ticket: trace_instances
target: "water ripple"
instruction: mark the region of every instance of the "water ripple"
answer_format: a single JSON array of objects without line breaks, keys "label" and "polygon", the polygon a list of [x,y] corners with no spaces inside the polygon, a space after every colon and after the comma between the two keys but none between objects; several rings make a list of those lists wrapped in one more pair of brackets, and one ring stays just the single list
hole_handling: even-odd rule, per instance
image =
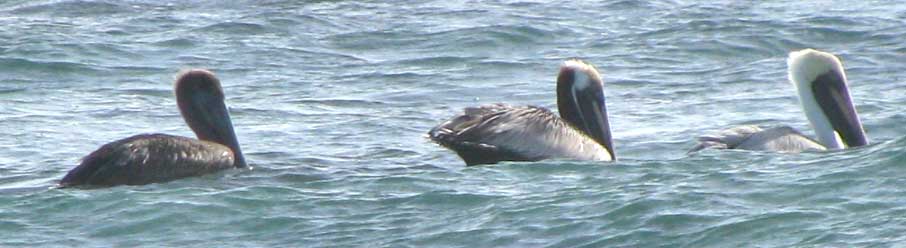
[{"label": "water ripple", "polygon": [[[12,1],[0,3],[0,131],[0,247],[218,246],[395,247],[456,246],[559,247],[894,246],[904,243],[904,166],[906,155],[904,77],[904,4],[861,2],[834,5],[799,2],[576,1],[555,3],[516,1],[445,2],[243,1],[164,2],[91,0]],[[580,58],[595,64],[604,76],[609,114],[620,160],[609,163],[557,160],[465,167],[457,155],[425,139],[424,132],[464,107],[496,102],[554,107],[556,74],[559,63],[566,58]],[[171,84],[178,70],[195,67],[210,68],[221,78],[237,135],[252,168],[159,184],[82,190],[56,189],[54,184],[86,154],[106,142],[137,133],[164,132],[193,137],[176,110]],[[807,47],[831,51],[843,58],[854,100],[872,145],[840,151],[781,154],[746,151],[707,151],[686,155],[698,135],[740,124],[787,125],[812,133],[786,75],[786,53]]]}]

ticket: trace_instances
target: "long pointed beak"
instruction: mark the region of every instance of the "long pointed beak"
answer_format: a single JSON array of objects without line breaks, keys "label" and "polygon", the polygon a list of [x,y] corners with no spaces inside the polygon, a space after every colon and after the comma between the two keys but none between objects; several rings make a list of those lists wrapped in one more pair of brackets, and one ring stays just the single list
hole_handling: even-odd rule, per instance
[{"label": "long pointed beak", "polygon": [[235,166],[241,168],[247,166],[236,136],[227,107],[223,101],[207,94],[200,94],[192,100],[193,107],[191,116],[185,118],[197,118],[201,124],[207,128],[198,128],[201,130],[195,130],[196,134],[201,140],[209,140],[217,142],[227,146],[233,150],[235,159]]},{"label": "long pointed beak", "polygon": [[847,147],[855,147],[867,145],[868,141],[860,120],[853,103],[844,76],[837,72],[832,70],[816,77],[812,84],[812,91],[816,100],[836,133]]},{"label": "long pointed beak", "polygon": [[592,66],[577,60],[569,60],[562,66],[558,78],[558,106],[560,110],[560,116],[600,144],[608,151],[612,159],[616,159],[612,141],[611,132],[607,114],[605,98],[603,92],[603,83],[597,70]]},{"label": "long pointed beak", "polygon": [[584,90],[580,92],[576,92],[577,105],[581,116],[582,116],[585,132],[607,149],[610,154],[611,158],[615,160],[616,158],[613,146],[609,122],[606,107],[605,99],[602,92],[593,92],[590,90]]},{"label": "long pointed beak", "polygon": [[190,70],[180,75],[177,80],[175,90],[179,107],[184,119],[200,140],[212,141],[229,147],[234,152],[235,166],[241,168],[247,166],[232,125],[230,116],[226,107],[222,90],[218,79],[211,72],[203,70]]}]

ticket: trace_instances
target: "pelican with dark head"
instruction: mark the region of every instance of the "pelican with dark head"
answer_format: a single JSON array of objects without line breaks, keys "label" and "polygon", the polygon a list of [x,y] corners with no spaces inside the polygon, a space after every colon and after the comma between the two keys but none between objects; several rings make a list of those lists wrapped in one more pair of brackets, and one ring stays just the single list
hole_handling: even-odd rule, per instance
[{"label": "pelican with dark head", "polygon": [[61,187],[88,186],[140,185],[152,183],[164,182],[182,178],[202,175],[231,168],[242,168],[247,166],[232,125],[226,105],[220,82],[212,72],[196,69],[186,71],[180,74],[175,84],[175,93],[181,114],[198,139],[162,134],[140,134],[106,144],[83,158],[81,164],[71,170],[59,183]]},{"label": "pelican with dark head", "polygon": [[491,164],[503,161],[536,161],[551,158],[559,158],[581,160],[611,161],[615,159],[603,88],[603,83],[597,70],[591,65],[579,60],[568,60],[561,66],[557,81],[557,101],[560,117],[545,108],[533,106],[517,107],[501,104],[488,105],[466,108],[464,112],[444,122],[430,130],[428,134],[431,140],[456,152],[467,165]]},{"label": "pelican with dark head", "polygon": [[832,54],[811,49],[791,52],[787,61],[789,81],[796,87],[802,108],[817,136],[817,141],[808,137],[788,126],[783,126],[766,129],[762,129],[756,126],[744,126],[732,128],[715,135],[703,136],[699,138],[700,143],[689,152],[693,152],[707,148],[758,150],[785,152],[800,152],[806,150],[834,150],[868,145],[868,141],[847,86],[847,79],[842,64],[838,58]]}]

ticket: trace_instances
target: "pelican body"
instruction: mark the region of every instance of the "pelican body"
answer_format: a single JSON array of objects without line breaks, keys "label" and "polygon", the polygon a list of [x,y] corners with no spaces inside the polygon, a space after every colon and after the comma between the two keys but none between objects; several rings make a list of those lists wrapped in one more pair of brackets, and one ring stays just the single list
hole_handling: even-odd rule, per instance
[{"label": "pelican body", "polygon": [[765,129],[754,126],[744,126],[727,129],[716,135],[703,136],[699,138],[700,143],[689,152],[692,152],[707,148],[730,149],[761,150],[783,152],[799,152],[807,150],[834,150],[868,145],[868,141],[848,90],[846,77],[842,64],[838,58],[832,54],[811,49],[791,52],[788,59],[788,76],[790,81],[796,88],[801,105],[811,126],[815,131],[817,139],[812,139],[788,126],[783,126]]},{"label": "pelican body", "polygon": [[457,153],[467,165],[491,164],[503,161],[536,161],[551,158],[608,161],[615,159],[603,91],[603,83],[598,72],[594,67],[579,60],[568,60],[562,65],[557,80],[557,101],[560,117],[545,108],[532,106],[518,107],[502,104],[497,104],[466,108],[464,112],[444,122],[430,130],[428,134],[431,140]]},{"label": "pelican body", "polygon": [[181,114],[198,139],[164,134],[140,134],[106,144],[83,158],[81,164],[70,171],[59,183],[61,187],[84,186],[140,185],[167,181],[206,174],[231,168],[241,168],[247,166],[239,146],[224,100],[224,96],[219,80],[209,71],[195,69],[180,74],[175,84],[175,93]]}]

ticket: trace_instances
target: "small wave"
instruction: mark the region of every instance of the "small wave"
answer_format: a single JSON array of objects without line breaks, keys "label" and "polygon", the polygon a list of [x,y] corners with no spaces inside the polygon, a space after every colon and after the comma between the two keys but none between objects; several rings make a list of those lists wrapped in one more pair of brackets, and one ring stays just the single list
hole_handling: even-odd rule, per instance
[{"label": "small wave", "polygon": [[27,89],[25,88],[9,88],[6,86],[1,86],[4,88],[0,88],[0,95],[4,95],[21,93],[27,91]]},{"label": "small wave", "polygon": [[190,39],[184,38],[176,38],[172,39],[169,39],[161,41],[154,42],[153,44],[157,46],[165,47],[170,48],[187,48],[195,46],[197,43],[194,41]]},{"label": "small wave", "polygon": [[263,25],[254,23],[236,22],[224,22],[211,25],[196,29],[195,31],[206,32],[210,32],[228,34],[243,34],[248,35],[269,33],[273,31]]},{"label": "small wave", "polygon": [[380,101],[376,101],[357,99],[302,99],[298,100],[289,101],[289,103],[311,105],[315,104],[320,105],[324,105],[334,107],[356,107],[377,106],[381,106],[386,104]]},{"label": "small wave", "polygon": [[0,58],[0,67],[13,71],[23,71],[19,73],[32,73],[36,72],[51,73],[83,73],[85,72],[96,73],[101,71],[93,67],[95,66],[80,63],[56,61],[39,61],[20,58]]},{"label": "small wave", "polygon": [[498,198],[497,196],[493,196],[470,193],[465,193],[449,191],[431,191],[401,198],[393,201],[397,201],[401,204],[408,205],[412,204],[414,205],[437,206],[457,206],[461,207],[466,206],[479,206],[491,200]]},{"label": "small wave", "polygon": [[50,3],[46,3],[16,7],[10,11],[11,13],[21,15],[47,14],[55,16],[72,17],[88,16],[88,17],[130,13],[135,10],[127,5],[102,1],[67,0],[65,1],[54,1]]},{"label": "small wave", "polygon": [[493,46],[506,44],[506,46],[518,46],[521,44],[530,44],[539,43],[554,38],[552,32],[529,26],[491,25],[492,26],[473,27],[463,28],[429,34],[426,35],[433,40],[459,41],[454,43],[446,42],[444,44],[456,44],[460,46],[472,47],[477,46]]},{"label": "small wave", "polygon": [[[694,247],[715,246],[735,246],[751,244],[751,240],[763,240],[762,236],[781,231],[800,231],[802,226],[822,219],[827,216],[821,213],[806,211],[787,211],[783,212],[778,212],[761,214],[753,217],[734,218],[722,224],[708,228],[701,232],[692,235],[697,237],[691,240],[689,244]],[[795,244],[800,241],[797,237],[790,239],[772,239],[769,243],[782,246]],[[762,242],[758,242],[763,245],[767,243]]]},{"label": "small wave", "polygon": [[435,57],[429,57],[409,59],[405,59],[394,62],[404,65],[431,66],[440,67],[444,67],[452,65],[460,65],[477,58],[471,57],[449,56],[437,56]]}]

